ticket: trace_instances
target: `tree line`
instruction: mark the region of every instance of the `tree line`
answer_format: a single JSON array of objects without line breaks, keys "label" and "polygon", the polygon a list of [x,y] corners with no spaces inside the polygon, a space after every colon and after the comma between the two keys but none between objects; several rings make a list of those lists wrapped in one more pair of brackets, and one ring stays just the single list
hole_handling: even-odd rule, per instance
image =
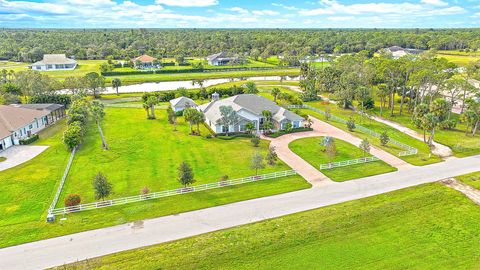
[{"label": "tree line", "polygon": [[[480,79],[480,61],[469,63],[465,68],[460,68],[443,58],[438,58],[430,51],[419,56],[409,55],[396,59],[387,54],[371,57],[367,51],[363,51],[356,54],[340,56],[331,66],[319,69],[307,64],[301,66],[301,78],[300,85],[304,92],[299,96],[305,101],[316,100],[321,93],[328,93],[334,95],[340,107],[347,109],[354,107],[357,101],[356,108],[362,113],[375,108],[375,99],[378,103],[380,116],[388,112],[391,116],[397,113],[401,115],[407,112],[413,115],[412,120],[415,125],[431,135],[427,143],[431,146],[436,129],[454,129],[459,119],[467,125],[466,133],[476,134],[480,120],[480,91],[473,85],[472,79]],[[459,106],[461,117],[452,117],[452,108],[455,104]]]},{"label": "tree line", "polygon": [[457,49],[466,49],[474,51],[480,49],[480,29],[322,29],[249,29],[245,30],[231,29],[108,29],[47,29],[30,30],[16,29],[2,29],[0,33],[0,59],[27,62],[34,62],[42,59],[44,54],[57,53],[64,53],[68,56],[74,56],[78,59],[130,59],[142,54],[147,54],[159,58],[170,57],[205,56],[223,51],[241,55],[247,55],[254,58],[265,57],[272,55],[284,55],[287,59],[292,56],[304,56],[325,53],[348,53],[366,50],[372,53],[380,49],[394,45],[425,50],[432,49],[450,50]]}]

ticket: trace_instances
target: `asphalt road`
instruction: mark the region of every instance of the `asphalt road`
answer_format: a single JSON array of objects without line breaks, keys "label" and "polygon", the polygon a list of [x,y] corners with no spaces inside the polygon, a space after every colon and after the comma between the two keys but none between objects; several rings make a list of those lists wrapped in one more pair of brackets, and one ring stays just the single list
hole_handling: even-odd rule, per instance
[{"label": "asphalt road", "polygon": [[315,188],[251,200],[174,215],[89,231],[0,249],[0,269],[38,269],[56,266],[85,259],[179,239],[250,223],[343,202],[367,197],[396,190],[473,172],[480,170],[480,156],[459,159],[453,158],[441,163],[420,167],[416,167],[381,175],[339,183],[331,183]]}]

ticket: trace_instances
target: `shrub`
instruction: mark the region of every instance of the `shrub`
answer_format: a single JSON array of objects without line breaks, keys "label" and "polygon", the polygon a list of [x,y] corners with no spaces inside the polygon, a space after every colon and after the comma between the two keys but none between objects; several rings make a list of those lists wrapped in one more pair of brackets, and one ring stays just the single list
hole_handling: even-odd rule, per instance
[{"label": "shrub", "polygon": [[38,140],[39,139],[39,135],[38,134],[34,134],[29,137],[28,138],[19,140],[20,145],[27,145],[33,142]]},{"label": "shrub", "polygon": [[260,138],[257,136],[255,136],[251,138],[251,142],[254,147],[258,147],[260,142]]},{"label": "shrub", "polygon": [[64,201],[65,207],[70,207],[78,205],[81,203],[81,199],[80,195],[76,194],[69,194],[65,199]]},{"label": "shrub", "polygon": [[440,122],[440,125],[439,123],[441,129],[447,130],[451,130],[455,128],[457,124],[457,121],[452,119],[448,120],[447,120]]},{"label": "shrub", "polygon": [[389,142],[390,141],[390,137],[388,136],[387,131],[384,131],[380,136],[380,141],[382,146],[386,146]]},{"label": "shrub", "polygon": [[350,132],[353,132],[356,127],[355,122],[355,120],[351,117],[350,117],[346,124],[347,124],[347,127]]}]

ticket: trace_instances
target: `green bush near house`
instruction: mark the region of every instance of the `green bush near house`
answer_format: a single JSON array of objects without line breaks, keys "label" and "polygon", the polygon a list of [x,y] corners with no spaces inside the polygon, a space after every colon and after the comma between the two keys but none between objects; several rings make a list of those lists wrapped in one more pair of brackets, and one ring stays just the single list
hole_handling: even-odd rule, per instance
[{"label": "green bush near house", "polygon": [[32,143],[38,140],[39,139],[39,135],[38,134],[34,134],[29,137],[25,139],[20,139],[19,141],[20,145],[27,145]]}]

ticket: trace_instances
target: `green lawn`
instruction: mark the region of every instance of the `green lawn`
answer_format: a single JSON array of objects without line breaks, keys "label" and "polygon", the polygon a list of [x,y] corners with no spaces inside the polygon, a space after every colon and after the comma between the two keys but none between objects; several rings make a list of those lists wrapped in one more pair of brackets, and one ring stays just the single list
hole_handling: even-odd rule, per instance
[{"label": "green lawn", "polygon": [[[430,164],[442,161],[440,158],[430,153],[429,146],[419,140],[413,138],[397,130],[379,122],[365,118],[353,111],[340,108],[334,104],[330,104],[320,101],[316,102],[307,102],[308,105],[312,106],[325,111],[328,106],[331,110],[331,114],[344,119],[354,118],[357,125],[361,125],[378,133],[382,133],[383,131],[387,131],[389,137],[398,141],[416,148],[419,150],[418,155],[399,157],[407,162],[418,166]],[[341,129],[351,133],[356,136],[362,138],[366,137],[374,145],[394,155],[398,156],[399,151],[400,152],[405,150],[391,143],[386,146],[381,146],[379,138],[372,136],[357,129],[353,132],[349,132],[345,124],[331,120],[327,122]],[[300,110],[305,113],[309,114],[321,120],[325,120],[324,116],[310,110]]]},{"label": "green lawn", "polygon": [[286,75],[284,76],[293,75],[291,76],[299,75],[299,68],[285,68],[283,69],[260,70],[242,71],[219,71],[192,73],[183,73],[161,74],[150,74],[130,75],[112,76],[106,77],[107,83],[110,83],[113,78],[119,78],[122,80],[122,84],[132,84],[146,82],[172,81],[179,80],[205,79],[226,78],[244,77],[261,76],[279,76]]},{"label": "green lawn", "polygon": [[[165,111],[157,110],[158,120],[146,120],[144,109],[107,109],[104,127],[104,131],[111,150],[107,151],[101,150],[98,132],[91,124],[86,139],[75,159],[58,205],[63,207],[63,196],[71,192],[81,194],[83,202],[93,201],[92,177],[98,170],[102,170],[113,184],[113,193],[112,198],[127,195],[137,195],[145,185],[153,191],[180,187],[176,179],[176,169],[181,161],[186,160],[193,166],[198,184],[217,181],[222,175],[227,174],[232,178],[253,175],[254,171],[249,168],[250,155],[255,151],[266,152],[266,142],[262,142],[259,148],[254,149],[246,139],[236,139],[227,141],[187,135],[187,126],[182,122],[177,132],[172,132],[172,126],[166,124]],[[178,196],[67,215],[67,220],[50,224],[45,222],[46,212],[50,204],[69,157],[69,153],[60,141],[65,124],[60,123],[41,132],[37,145],[50,145],[47,150],[32,160],[14,168],[0,172],[0,179],[3,187],[0,191],[0,248],[7,246],[139,220],[215,206],[233,202],[292,191],[311,187],[301,176],[288,177]],[[290,169],[280,161],[276,166],[268,166],[260,173]],[[203,135],[207,134],[207,130],[202,129]]]},{"label": "green lawn", "polygon": [[470,173],[472,174],[462,175],[464,176],[455,177],[457,180],[462,181],[462,182],[475,188],[480,190],[480,173]]},{"label": "green lawn", "polygon": [[[480,154],[480,136],[473,137],[465,135],[465,131],[466,125],[462,123],[458,123],[456,129],[452,130],[442,130],[440,129],[436,130],[434,140],[439,143],[449,146],[453,152],[456,157],[463,157]],[[383,118],[396,122],[400,123],[400,124],[417,131],[417,132],[421,134],[424,132],[414,126],[411,120],[411,114],[406,109],[401,116],[399,113],[399,106],[397,105],[394,112],[394,116],[390,116],[390,113],[387,112],[383,113]],[[459,116],[452,113],[452,118],[458,120]],[[374,113],[379,115],[378,110]],[[427,137],[428,139],[428,132]]]},{"label": "green lawn", "polygon": [[317,269],[480,269],[480,208],[461,194],[438,183],[432,183],[309,211],[171,242],[109,255],[76,263],[60,269]]},{"label": "green lawn", "polygon": [[[359,164],[345,167],[341,167],[320,171],[332,180],[339,182],[364,177],[381,174],[397,170],[395,168],[380,160],[374,162]],[[324,152],[325,147],[320,145],[323,137],[312,137],[310,138],[299,139],[289,143],[289,148],[296,154],[309,163],[314,167],[318,169],[320,164],[325,164],[329,163],[329,158],[325,151]],[[334,162],[344,161],[364,157],[363,151],[357,147],[347,142],[334,138],[337,150],[337,153],[333,161]]]},{"label": "green lawn", "polygon": [[[106,60],[78,60],[78,67],[74,70],[47,71],[42,71],[41,73],[62,81],[67,77],[72,76],[83,76],[90,72],[100,72],[100,66],[102,63],[106,63]],[[23,71],[27,70],[29,63],[17,63],[11,69],[16,72]],[[0,70],[4,68],[0,65]],[[11,63],[13,62],[8,62]]]},{"label": "green lawn", "polygon": [[475,62],[480,60],[480,54],[477,52],[463,52],[452,50],[440,50],[437,52],[437,56],[440,57],[445,58],[449,61],[454,63],[460,66],[465,66],[471,62]]}]

